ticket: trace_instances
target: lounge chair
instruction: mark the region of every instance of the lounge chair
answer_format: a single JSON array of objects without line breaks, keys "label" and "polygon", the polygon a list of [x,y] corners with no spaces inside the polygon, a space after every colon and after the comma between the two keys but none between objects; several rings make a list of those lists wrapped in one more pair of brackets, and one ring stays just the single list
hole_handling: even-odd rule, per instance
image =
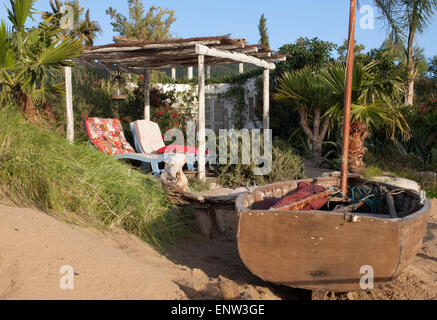
[{"label": "lounge chair", "polygon": [[198,149],[194,147],[174,145],[166,146],[164,142],[162,134],[158,124],[154,122],[145,120],[139,120],[129,124],[134,138],[136,151],[139,153],[165,154],[182,153],[186,154],[188,170],[195,171],[194,165],[197,160],[196,156],[198,152]]},{"label": "lounge chair", "polygon": [[163,162],[166,157],[164,154],[150,153],[136,153],[135,149],[128,142],[125,137],[121,123],[118,119],[108,119],[85,117],[84,122],[90,141],[98,150],[115,157],[117,159],[130,159],[139,161],[143,163],[143,169],[145,168],[145,164],[149,163],[151,165],[153,172],[156,176],[159,176],[161,172],[159,168],[159,163]]}]

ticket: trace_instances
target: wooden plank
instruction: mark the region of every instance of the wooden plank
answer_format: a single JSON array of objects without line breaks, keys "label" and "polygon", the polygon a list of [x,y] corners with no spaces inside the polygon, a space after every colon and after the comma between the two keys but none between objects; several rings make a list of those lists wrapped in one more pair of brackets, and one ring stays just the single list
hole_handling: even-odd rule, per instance
[{"label": "wooden plank", "polygon": [[431,204],[430,200],[426,199],[425,203],[421,209],[415,213],[403,219],[400,219],[401,239],[402,239],[401,248],[401,257],[399,267],[396,272],[396,276],[397,275],[402,272],[407,266],[411,264],[416,255],[422,247],[424,238],[426,234],[427,230],[427,225],[429,214],[431,208]]},{"label": "wooden plank", "polygon": [[261,67],[272,70],[276,68],[274,64],[251,56],[239,53],[232,52],[224,50],[220,50],[212,48],[208,48],[207,46],[196,44],[196,53],[198,54],[226,59],[234,60],[234,61],[252,64]]},{"label": "wooden plank", "polygon": [[66,107],[67,129],[67,138],[70,143],[74,143],[74,122],[73,107],[72,84],[72,72],[71,67],[65,67],[64,70],[65,76],[66,98]]},{"label": "wooden plank", "polygon": [[240,256],[249,270],[263,280],[292,287],[309,289],[341,291],[343,292],[361,290],[360,281],[363,276],[360,269],[364,266],[371,266],[374,271],[375,287],[391,279],[398,267],[400,256],[400,235],[398,223],[394,220],[387,220],[361,216],[359,220],[355,222],[346,221],[343,214],[313,211],[269,211],[265,212],[255,211],[248,211],[239,213],[238,245]]},{"label": "wooden plank", "polygon": [[145,120],[150,121],[150,72],[149,70],[145,70],[144,73],[144,118]]},{"label": "wooden plank", "polygon": [[113,47],[97,47],[86,49],[84,50],[84,54],[96,53],[105,52],[119,52],[132,51],[146,49],[161,49],[168,48],[172,49],[177,48],[191,47],[201,42],[204,45],[212,45],[216,44],[217,45],[221,43],[221,40],[213,39],[211,40],[193,41],[176,43],[168,42],[170,43],[165,43],[147,44],[127,46]]},{"label": "wooden plank", "polygon": [[198,55],[198,101],[199,105],[198,116],[198,139],[199,147],[198,156],[199,176],[200,181],[206,181],[206,161],[205,157],[206,149],[205,126],[205,84],[204,55]]},{"label": "wooden plank", "polygon": [[191,66],[192,67],[188,67],[188,71],[187,76],[188,74],[188,79],[191,80],[193,79],[193,67]]},{"label": "wooden plank", "polygon": [[270,129],[270,119],[269,114],[270,110],[270,74],[269,69],[265,69],[263,73],[263,126],[264,130],[266,130]]}]

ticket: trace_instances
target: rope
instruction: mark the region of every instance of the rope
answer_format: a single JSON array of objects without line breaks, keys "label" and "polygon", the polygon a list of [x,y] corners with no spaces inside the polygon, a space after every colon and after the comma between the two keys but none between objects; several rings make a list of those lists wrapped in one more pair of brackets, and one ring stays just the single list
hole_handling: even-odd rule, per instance
[{"label": "rope", "polygon": [[360,186],[362,187],[353,187],[351,190],[351,196],[353,204],[357,204],[361,202],[365,202],[371,210],[372,213],[374,214],[378,213],[378,210],[380,206],[381,201],[380,200],[380,194],[379,190],[375,189],[372,189],[365,186]]}]

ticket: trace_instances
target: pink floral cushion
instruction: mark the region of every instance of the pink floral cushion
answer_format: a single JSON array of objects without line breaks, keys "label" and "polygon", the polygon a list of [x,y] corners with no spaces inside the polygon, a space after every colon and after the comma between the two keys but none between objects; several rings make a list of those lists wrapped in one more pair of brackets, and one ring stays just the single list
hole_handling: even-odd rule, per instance
[{"label": "pink floral cushion", "polygon": [[106,119],[85,117],[85,124],[88,135],[91,141],[97,149],[110,155],[118,155],[132,153],[136,153],[134,149],[125,138],[122,126],[118,119]]}]

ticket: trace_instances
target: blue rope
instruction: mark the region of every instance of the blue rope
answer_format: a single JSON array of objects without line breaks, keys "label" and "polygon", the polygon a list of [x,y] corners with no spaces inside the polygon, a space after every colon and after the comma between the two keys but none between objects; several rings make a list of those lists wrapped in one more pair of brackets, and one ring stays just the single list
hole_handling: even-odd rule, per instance
[{"label": "blue rope", "polygon": [[355,204],[359,203],[363,201],[368,205],[371,210],[372,213],[375,214],[378,212],[379,204],[379,202],[380,204],[378,191],[374,189],[370,189],[364,186],[360,186],[362,187],[352,187],[351,192],[353,204]]}]

